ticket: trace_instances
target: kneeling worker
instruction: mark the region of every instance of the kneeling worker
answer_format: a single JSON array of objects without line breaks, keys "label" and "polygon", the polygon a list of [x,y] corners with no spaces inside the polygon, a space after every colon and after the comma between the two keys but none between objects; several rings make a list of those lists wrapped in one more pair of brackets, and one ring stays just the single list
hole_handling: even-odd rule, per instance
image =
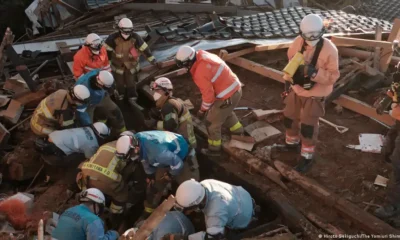
[{"label": "kneeling worker", "polygon": [[[189,180],[182,183],[177,189],[176,196],[175,209],[188,214],[193,211],[200,211],[204,213],[207,230],[188,236],[192,240],[215,239],[234,239],[228,230],[246,229],[252,221],[256,219],[255,216],[257,206],[251,196],[246,190],[239,186],[231,185],[227,183],[211,179],[207,179],[200,182],[193,180]],[[169,238],[172,239],[179,239],[181,238]],[[181,239],[188,239],[187,237]]]},{"label": "kneeling worker", "polygon": [[[191,114],[184,104],[172,96],[173,86],[171,82],[168,78],[162,77],[150,84],[151,90],[155,92],[153,96],[156,103],[157,110],[159,109],[162,120],[154,122],[158,130],[164,130],[177,133],[181,135],[186,139],[189,144],[191,148],[195,149],[197,144],[195,136],[194,131]],[[154,127],[153,125],[148,127]]]},{"label": "kneeling worker", "polygon": [[96,152],[99,146],[103,144],[110,133],[109,129],[103,122],[98,122],[86,127],[68,129],[59,131],[55,131],[49,134],[48,140],[42,140],[37,144],[41,152],[45,155],[44,158],[47,163],[51,165],[68,165],[69,161],[80,159],[82,160],[91,158]]},{"label": "kneeling worker", "polygon": [[118,232],[110,230],[105,233],[104,224],[100,217],[104,211],[105,205],[105,196],[99,189],[91,188],[84,191],[80,194],[80,200],[81,204],[68,209],[60,216],[57,226],[52,233],[52,239],[61,240],[68,240],[72,239],[77,240],[117,240],[119,236]]},{"label": "kneeling worker", "polygon": [[30,121],[31,130],[37,135],[41,137],[47,137],[52,131],[68,128],[72,128],[76,122],[76,111],[81,112],[85,112],[86,110],[83,106],[86,104],[90,97],[90,93],[87,87],[81,85],[79,86],[72,87],[68,90],[61,89],[51,94],[41,101],[37,107]]},{"label": "kneeling worker", "polygon": [[147,131],[134,134],[124,133],[118,140],[116,146],[116,155],[123,159],[140,160],[147,175],[147,180],[149,187],[154,186],[146,195],[144,219],[159,205],[161,198],[155,196],[164,190],[169,181],[174,180],[179,184],[186,180],[193,178],[199,180],[199,172],[198,165],[194,150],[189,153],[189,147],[183,136],[171,132],[163,131]]}]

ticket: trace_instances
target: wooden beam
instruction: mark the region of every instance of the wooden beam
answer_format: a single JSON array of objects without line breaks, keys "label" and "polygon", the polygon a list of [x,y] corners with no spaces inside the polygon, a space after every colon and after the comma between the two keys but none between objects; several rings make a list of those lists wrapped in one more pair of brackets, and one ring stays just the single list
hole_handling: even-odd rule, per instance
[{"label": "wooden beam", "polygon": [[239,51],[234,52],[229,54],[226,50],[221,50],[219,55],[224,61],[228,61],[228,60],[242,56],[250,53],[255,52],[256,47],[251,47],[249,48],[243,49]]},{"label": "wooden beam", "polygon": [[304,176],[291,168],[284,163],[279,161],[275,161],[275,166],[281,174],[299,186],[309,194],[316,198],[320,200],[326,205],[330,206],[334,208],[342,215],[349,219],[357,226],[364,231],[369,234],[400,234],[400,231],[390,226],[390,225],[361,209],[354,204],[337,195],[333,193],[323,186],[318,183],[314,180]]},{"label": "wooden beam", "polygon": [[[389,64],[393,55],[393,50],[391,45],[390,47],[383,49],[382,53],[381,54],[380,67],[380,71],[384,73],[386,72]],[[398,37],[400,29],[400,19],[396,18],[393,25],[391,32],[387,41],[393,43],[394,40],[398,39]]]},{"label": "wooden beam", "polygon": [[228,62],[246,69],[250,71],[255,72],[259,74],[275,80],[284,83],[285,80],[283,78],[283,72],[277,70],[249,60],[239,57],[232,59],[228,60]]},{"label": "wooden beam", "polygon": [[333,36],[332,35],[331,40],[336,46],[349,46],[368,47],[392,48],[392,43],[390,42],[382,41],[370,40],[354,38],[342,37]]},{"label": "wooden beam", "polygon": [[339,98],[333,101],[336,104],[338,104],[343,107],[368,117],[373,118],[389,126],[393,126],[395,122],[393,118],[389,115],[388,114],[378,115],[375,108],[365,103],[354,98],[350,97],[346,95],[341,95]]},{"label": "wooden beam", "polygon": [[[381,48],[377,47],[375,49],[374,58],[374,62],[373,66],[375,69],[379,69],[379,65],[380,59]],[[376,26],[375,40],[380,41],[382,40],[382,34],[383,28],[381,26],[377,25]]]},{"label": "wooden beam", "polygon": [[[350,57],[355,57],[359,59],[364,60],[375,54],[372,52],[355,49],[348,48],[344,47],[339,47],[338,49],[340,55]],[[400,60],[400,57],[392,56],[391,59],[390,64],[396,65]]]},{"label": "wooden beam", "polygon": [[293,42],[294,41],[290,41],[288,42],[281,43],[275,44],[269,44],[259,45],[255,47],[255,51],[264,51],[275,50],[289,48],[289,47]]},{"label": "wooden beam", "polygon": [[[382,115],[377,115],[375,108],[365,103],[353,98],[349,97],[345,95],[341,95],[340,97],[333,102],[342,106],[343,107],[368,117],[373,118],[390,126],[394,125],[394,120],[390,116],[386,114]],[[259,74],[277,81],[284,83],[283,74],[281,71],[267,67],[261,64],[239,57],[239,58],[232,59],[228,61],[233,64],[244,68],[248,70]]]}]

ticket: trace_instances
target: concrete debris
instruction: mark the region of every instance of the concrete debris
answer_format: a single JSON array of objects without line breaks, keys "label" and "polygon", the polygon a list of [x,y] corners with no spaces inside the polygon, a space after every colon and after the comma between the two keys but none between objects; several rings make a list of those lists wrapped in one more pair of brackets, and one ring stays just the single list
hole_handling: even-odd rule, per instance
[{"label": "concrete debris", "polygon": [[254,147],[254,143],[252,143],[244,142],[233,139],[231,139],[229,143],[229,147],[237,148],[239,149],[243,149],[248,151],[252,151],[253,147]]},{"label": "concrete debris", "polygon": [[384,136],[380,134],[361,134],[360,133],[359,138],[360,145],[347,145],[346,147],[354,149],[361,150],[362,152],[377,153],[381,153],[381,151],[383,144],[384,140]]},{"label": "concrete debris", "polygon": [[8,121],[13,124],[16,124],[19,120],[24,109],[24,107],[20,102],[15,100],[11,100],[6,110],[1,110],[0,113],[0,117],[2,117],[6,119]]},{"label": "concrete debris", "polygon": [[389,182],[389,179],[384,177],[380,175],[377,175],[375,180],[374,183],[376,185],[384,187],[387,187],[387,183]]},{"label": "concrete debris", "polygon": [[255,138],[256,143],[262,142],[263,141],[271,137],[278,135],[282,133],[277,129],[269,124],[263,121],[258,121],[256,122],[251,124],[245,127],[245,131],[251,136]]}]

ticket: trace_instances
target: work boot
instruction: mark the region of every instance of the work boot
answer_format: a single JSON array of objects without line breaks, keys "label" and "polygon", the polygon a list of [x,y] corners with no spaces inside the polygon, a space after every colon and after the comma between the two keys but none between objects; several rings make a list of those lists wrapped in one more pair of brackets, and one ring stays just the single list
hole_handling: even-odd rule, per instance
[{"label": "work boot", "polygon": [[306,173],[311,167],[314,161],[312,157],[312,159],[306,159],[306,158],[301,156],[300,160],[296,166],[293,168],[300,173]]},{"label": "work boot", "polygon": [[399,214],[400,213],[400,209],[399,206],[397,206],[390,204],[388,204],[375,210],[374,213],[375,216],[381,219],[387,219],[394,216]]},{"label": "work boot", "polygon": [[220,150],[218,151],[213,151],[206,148],[202,148],[204,149],[201,149],[201,153],[207,156],[212,158],[219,157],[221,156],[221,152]]}]

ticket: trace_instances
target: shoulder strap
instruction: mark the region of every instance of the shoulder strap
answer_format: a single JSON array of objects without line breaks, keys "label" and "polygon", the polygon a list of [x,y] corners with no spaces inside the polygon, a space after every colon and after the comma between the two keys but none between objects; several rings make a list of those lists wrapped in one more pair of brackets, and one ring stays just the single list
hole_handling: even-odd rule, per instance
[{"label": "shoulder strap", "polygon": [[324,39],[322,37],[317,44],[316,47],[311,63],[311,65],[316,66],[317,61],[319,57],[320,53],[324,43]]}]

